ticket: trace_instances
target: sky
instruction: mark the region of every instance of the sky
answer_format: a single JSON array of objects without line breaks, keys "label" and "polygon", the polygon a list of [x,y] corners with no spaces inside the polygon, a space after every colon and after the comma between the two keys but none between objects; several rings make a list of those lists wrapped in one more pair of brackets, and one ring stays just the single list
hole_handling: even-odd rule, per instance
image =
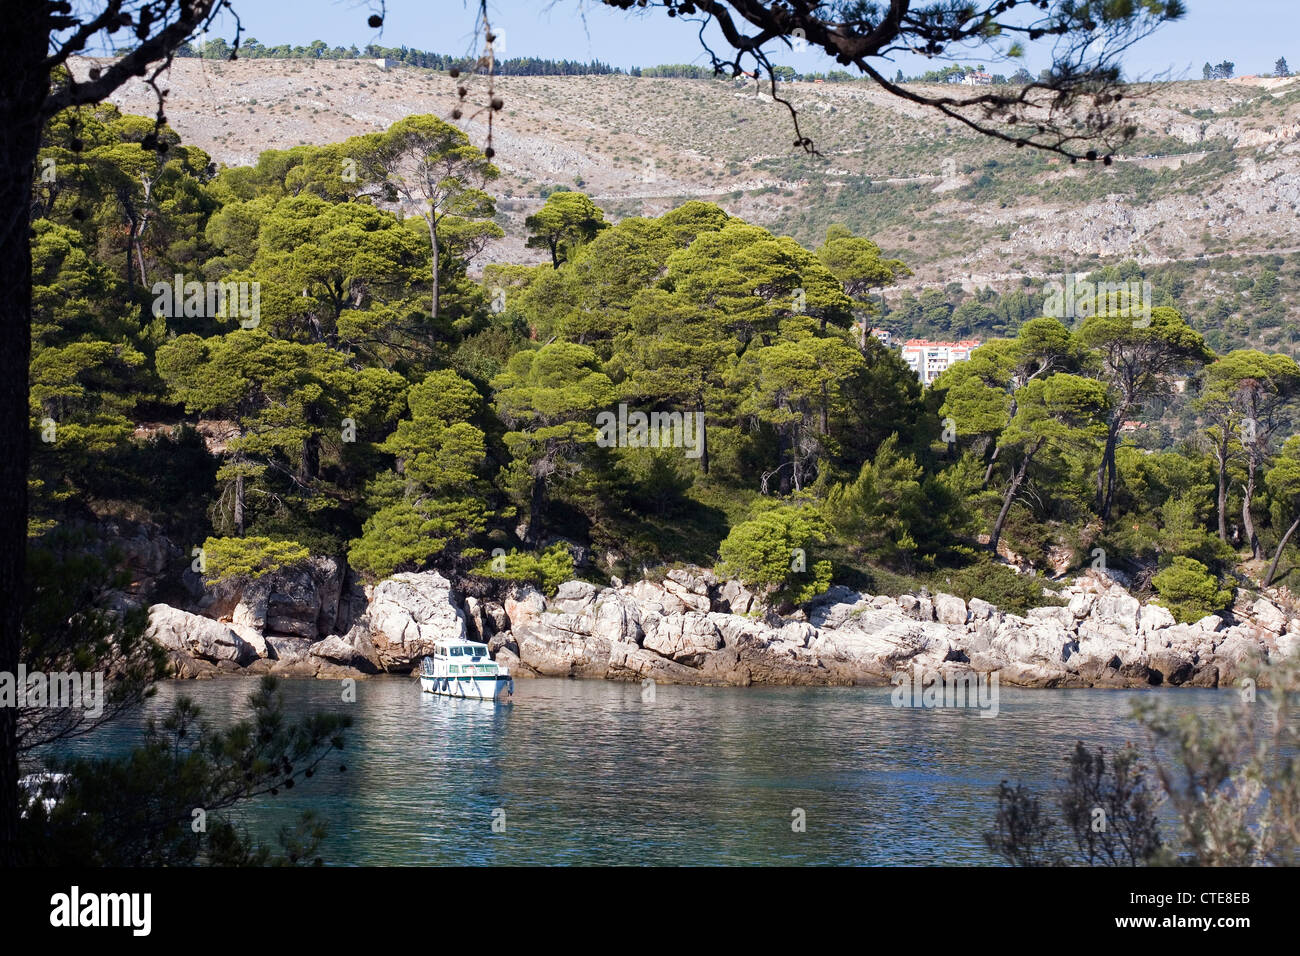
[{"label": "sky", "polygon": [[[661,9],[640,14],[618,11],[593,0],[493,0],[489,6],[494,27],[505,37],[505,57],[525,56],[586,61],[596,59],[623,68],[670,63],[708,63],[696,35],[699,26],[666,17]],[[365,25],[368,15],[378,11],[378,3],[361,0],[233,0],[248,36],[270,46],[281,44],[304,45],[319,38],[331,46],[406,46],[438,53],[465,54],[473,48],[476,0],[388,0],[384,27],[378,31]],[[1233,61],[1238,75],[1271,72],[1277,57],[1286,56],[1293,70],[1300,67],[1300,0],[1186,0],[1188,12],[1182,21],[1165,26],[1130,50],[1124,60],[1128,78],[1140,79],[1166,74],[1171,78],[1200,78],[1204,62]],[[810,51],[800,54],[784,51],[773,60],[807,73],[837,67],[827,57]],[[942,67],[946,62],[906,55],[883,71],[891,75],[897,68],[910,75]],[[1048,64],[1048,50],[1030,48],[1025,63],[1033,74]],[[1015,66],[976,58],[969,61],[986,64],[992,72],[1013,73]],[[221,34],[234,35],[228,19]]]}]

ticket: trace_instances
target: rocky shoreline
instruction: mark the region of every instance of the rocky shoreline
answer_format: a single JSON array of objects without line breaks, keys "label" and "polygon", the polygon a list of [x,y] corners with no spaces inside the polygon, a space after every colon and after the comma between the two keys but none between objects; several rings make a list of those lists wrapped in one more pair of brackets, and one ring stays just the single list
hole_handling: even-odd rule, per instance
[{"label": "rocky shoreline", "polygon": [[334,678],[410,672],[440,637],[466,637],[487,642],[495,658],[518,677],[547,676],[710,685],[885,685],[900,671],[920,669],[927,673],[998,672],[1002,684],[1029,687],[1225,686],[1251,673],[1256,662],[1294,653],[1300,622],[1265,597],[1235,608],[1231,617],[1209,616],[1193,624],[1177,624],[1167,608],[1139,602],[1118,582],[1119,574],[1090,571],[1059,592],[1067,604],[1032,609],[1022,616],[1003,612],[984,601],[947,595],[871,596],[838,585],[794,615],[778,616],[736,581],[720,581],[707,569],[670,570],[665,578],[603,588],[578,579],[564,583],[550,600],[532,587],[513,587],[501,603],[457,594],[450,581],[435,571],[399,574],[364,589],[333,559],[317,558],[304,568],[266,575],[241,588],[203,591],[189,610],[161,603],[150,607],[149,634],[167,649],[178,678],[276,674],[292,677]]}]

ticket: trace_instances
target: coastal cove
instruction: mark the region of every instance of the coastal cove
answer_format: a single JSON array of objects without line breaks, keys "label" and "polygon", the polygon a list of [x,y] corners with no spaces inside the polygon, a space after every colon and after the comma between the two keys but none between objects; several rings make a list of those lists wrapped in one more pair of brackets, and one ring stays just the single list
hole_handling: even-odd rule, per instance
[{"label": "coastal cove", "polygon": [[[319,710],[351,713],[355,723],[339,756],[304,785],[250,802],[239,819],[257,835],[270,838],[310,808],[329,829],[320,851],[327,864],[622,864],[626,865],[791,864],[957,865],[997,863],[981,839],[996,813],[996,788],[1003,779],[1045,789],[1060,777],[1076,739],[1108,748],[1146,738],[1128,715],[1135,700],[1174,697],[1187,712],[1211,713],[1236,699],[1230,692],[1206,689],[1035,690],[1001,687],[998,719],[980,720],[977,711],[894,708],[889,687],[726,687],[660,686],[649,703],[636,683],[543,679],[518,681],[513,704],[454,700],[421,693],[415,678],[390,676],[357,683],[355,703],[344,703],[338,680],[285,680],[280,684],[291,720]],[[222,724],[246,716],[251,682],[235,679],[164,682],[143,713],[61,746],[58,755],[120,752],[134,745],[146,715],[164,713],[180,694],[194,698],[207,718]],[[792,830],[795,810],[804,810],[805,832]],[[493,831],[494,810],[504,810],[504,831]]]},{"label": "coastal cove", "polygon": [[968,602],[949,594],[868,595],[837,585],[790,614],[778,615],[738,581],[718,579],[710,570],[690,567],[668,570],[663,578],[605,587],[574,579],[561,584],[551,598],[527,584],[510,586],[499,601],[465,595],[437,571],[402,573],[362,588],[334,559],[316,558],[308,566],[270,573],[237,587],[198,589],[186,608],[152,604],[148,634],[169,652],[174,676],[198,678],[232,674],[330,678],[411,672],[439,639],[482,641],[514,677],[553,676],[703,685],[888,685],[904,670],[943,675],[996,674],[1004,685],[1034,687],[1230,686],[1255,677],[1260,664],[1291,655],[1300,623],[1267,598],[1240,601],[1231,613],[1178,624],[1167,608],[1134,598],[1113,573],[1087,572],[1057,592],[1057,602],[1012,615],[976,598]]}]

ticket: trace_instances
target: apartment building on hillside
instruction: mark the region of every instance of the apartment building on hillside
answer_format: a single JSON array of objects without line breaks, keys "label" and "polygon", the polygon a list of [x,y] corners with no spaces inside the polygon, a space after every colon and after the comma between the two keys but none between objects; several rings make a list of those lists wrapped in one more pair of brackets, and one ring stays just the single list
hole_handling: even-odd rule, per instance
[{"label": "apartment building on hillside", "polygon": [[904,343],[901,350],[902,357],[918,376],[923,385],[928,385],[952,364],[969,359],[971,352],[981,344],[979,340],[966,340],[955,342],[932,341],[923,339],[911,339]]}]

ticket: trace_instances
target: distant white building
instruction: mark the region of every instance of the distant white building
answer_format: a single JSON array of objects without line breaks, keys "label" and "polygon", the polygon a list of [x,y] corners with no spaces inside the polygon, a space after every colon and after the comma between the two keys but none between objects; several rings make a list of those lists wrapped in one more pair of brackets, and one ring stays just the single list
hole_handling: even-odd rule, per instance
[{"label": "distant white building", "polygon": [[982,343],[978,340],[966,340],[955,342],[932,341],[923,339],[910,339],[902,346],[901,355],[923,384],[928,385],[954,363],[968,360],[972,351]]},{"label": "distant white building", "polygon": [[961,81],[963,85],[974,86],[992,85],[993,81],[992,75],[986,72],[980,71],[975,71],[966,74]]}]

